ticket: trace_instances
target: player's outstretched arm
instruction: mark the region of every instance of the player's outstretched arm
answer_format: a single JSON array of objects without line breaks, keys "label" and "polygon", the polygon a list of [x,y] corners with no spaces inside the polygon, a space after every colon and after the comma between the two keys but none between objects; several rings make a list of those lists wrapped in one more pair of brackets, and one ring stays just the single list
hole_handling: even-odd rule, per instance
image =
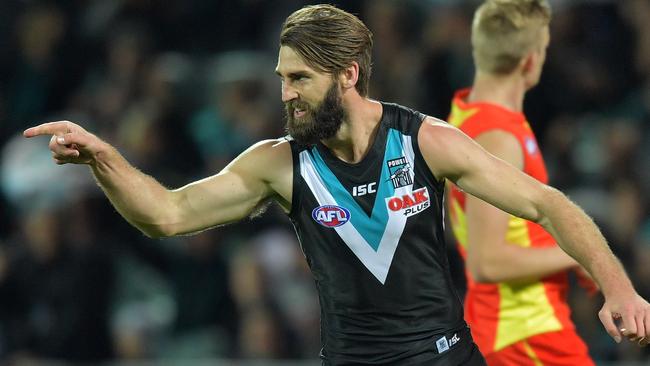
[{"label": "player's outstretched arm", "polygon": [[[449,179],[467,192],[511,214],[538,223],[554,236],[560,246],[592,274],[605,296],[605,303],[599,314],[600,318],[608,333],[619,342],[623,335],[632,340],[650,336],[650,304],[638,295],[620,263],[614,255],[597,227],[585,213],[557,190],[543,184],[487,152],[471,139],[454,127],[428,118],[420,130],[418,138],[420,148],[428,165],[435,176]],[[615,318],[620,318],[625,331],[621,331],[615,324]]]},{"label": "player's outstretched arm", "polygon": [[72,163],[89,165],[97,181],[113,205],[124,218],[147,235],[153,237],[171,236],[199,231],[218,225],[236,221],[247,216],[261,203],[270,198],[275,198],[287,208],[290,200],[292,162],[288,143],[279,141],[267,141],[256,144],[243,153],[218,174],[189,184],[179,189],[169,190],[152,178],[136,169],[125,160],[114,147],[88,132],[78,125],[68,121],[45,123],[25,130],[24,137],[51,135],[49,146],[56,164]]}]

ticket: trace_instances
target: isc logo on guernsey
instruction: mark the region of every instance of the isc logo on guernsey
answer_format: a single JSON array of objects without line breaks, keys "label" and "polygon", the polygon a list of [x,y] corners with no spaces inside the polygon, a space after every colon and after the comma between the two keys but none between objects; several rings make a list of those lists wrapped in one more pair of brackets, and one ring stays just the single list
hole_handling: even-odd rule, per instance
[{"label": "isc logo on guernsey", "polygon": [[387,205],[390,210],[395,212],[400,211],[407,217],[417,214],[424,210],[430,206],[430,202],[427,188],[423,187],[409,194],[398,196],[394,196],[387,199]]},{"label": "isc logo on guernsey", "polygon": [[332,228],[340,226],[348,222],[350,218],[350,213],[348,209],[339,206],[333,205],[324,205],[315,208],[312,212],[312,218],[317,222],[322,225],[326,227]]}]

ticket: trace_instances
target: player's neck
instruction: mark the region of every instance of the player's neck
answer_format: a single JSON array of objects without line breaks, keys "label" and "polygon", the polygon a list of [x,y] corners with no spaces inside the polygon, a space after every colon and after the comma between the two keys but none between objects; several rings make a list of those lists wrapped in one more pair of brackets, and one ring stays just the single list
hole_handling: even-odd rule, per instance
[{"label": "player's neck", "polygon": [[358,163],[366,156],[372,145],[376,136],[379,124],[382,114],[382,107],[380,103],[357,95],[357,97],[349,98],[344,98],[343,105],[347,113],[347,119],[342,123],[341,127],[335,136],[329,139],[322,141],[324,145],[328,147],[335,156],[348,163]]},{"label": "player's neck", "polygon": [[495,104],[516,112],[523,112],[523,102],[526,91],[527,90],[523,79],[517,75],[513,74],[503,76],[481,73],[477,73],[470,93],[467,102],[479,102]]}]

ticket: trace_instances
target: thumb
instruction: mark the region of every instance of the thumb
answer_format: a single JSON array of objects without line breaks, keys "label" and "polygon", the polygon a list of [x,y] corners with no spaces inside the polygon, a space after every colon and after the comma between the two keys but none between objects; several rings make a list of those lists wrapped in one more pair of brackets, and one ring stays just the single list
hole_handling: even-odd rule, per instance
[{"label": "thumb", "polygon": [[56,141],[58,144],[67,146],[71,145],[75,145],[78,147],[82,147],[86,146],[89,140],[87,134],[83,134],[78,132],[70,132],[57,136]]}]

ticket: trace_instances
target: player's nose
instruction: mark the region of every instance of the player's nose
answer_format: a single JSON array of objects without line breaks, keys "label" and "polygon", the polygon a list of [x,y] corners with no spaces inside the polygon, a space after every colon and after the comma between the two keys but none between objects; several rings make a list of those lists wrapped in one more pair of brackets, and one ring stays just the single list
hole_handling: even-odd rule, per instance
[{"label": "player's nose", "polygon": [[294,88],[290,86],[285,83],[283,83],[282,88],[282,102],[287,102],[292,100],[298,98],[298,94],[295,88]]}]

